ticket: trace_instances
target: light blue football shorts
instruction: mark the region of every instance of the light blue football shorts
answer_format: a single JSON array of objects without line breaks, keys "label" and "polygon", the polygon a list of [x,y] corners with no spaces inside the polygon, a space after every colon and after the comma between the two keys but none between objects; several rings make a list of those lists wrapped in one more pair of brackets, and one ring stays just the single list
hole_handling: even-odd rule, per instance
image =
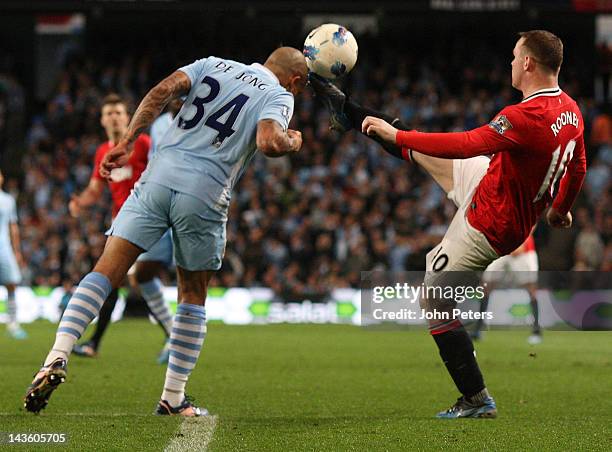
[{"label": "light blue football shorts", "polygon": [[171,228],[177,266],[190,271],[219,270],[224,256],[226,240],[226,221],[218,219],[221,215],[197,197],[182,193],[152,182],[145,182],[136,186],[122,207],[106,235],[121,237],[148,252],[155,245],[169,228]]},{"label": "light blue football shorts", "polygon": [[0,249],[0,285],[13,284],[19,284],[21,281],[21,273],[14,254],[10,245],[7,246],[10,248],[4,249]]},{"label": "light blue football shorts", "polygon": [[170,266],[173,262],[173,249],[171,229],[168,229],[157,243],[156,243],[147,251],[143,253],[137,258],[137,262],[146,262],[150,261],[163,263],[166,266]]}]

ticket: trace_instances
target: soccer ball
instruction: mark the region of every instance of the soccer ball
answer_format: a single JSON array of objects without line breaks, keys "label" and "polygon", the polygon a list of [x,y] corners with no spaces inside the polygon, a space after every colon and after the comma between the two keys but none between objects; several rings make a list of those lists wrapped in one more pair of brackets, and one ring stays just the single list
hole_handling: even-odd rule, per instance
[{"label": "soccer ball", "polygon": [[358,53],[358,45],[352,33],[346,28],[340,25],[328,23],[320,26],[309,33],[304,43],[303,51],[309,70],[327,79],[336,79],[348,73],[354,66],[356,62]]}]

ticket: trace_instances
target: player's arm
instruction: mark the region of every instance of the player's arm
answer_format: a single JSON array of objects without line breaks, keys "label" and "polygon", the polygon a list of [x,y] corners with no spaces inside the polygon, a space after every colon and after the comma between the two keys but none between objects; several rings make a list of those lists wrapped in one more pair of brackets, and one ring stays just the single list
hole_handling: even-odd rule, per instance
[{"label": "player's arm", "polygon": [[290,153],[298,152],[301,148],[302,142],[301,132],[290,129],[284,130],[280,123],[273,119],[264,119],[257,122],[257,127],[256,140],[257,148],[268,157],[280,157]]},{"label": "player's arm", "polygon": [[490,124],[465,132],[441,133],[427,133],[399,130],[380,118],[366,117],[362,125],[362,132],[370,136],[378,136],[386,142],[397,146],[403,150],[413,150],[434,157],[450,159],[463,159],[510,150],[518,145],[517,141],[504,135],[505,130],[501,132],[495,130]]},{"label": "player's arm", "polygon": [[96,176],[98,171],[95,168],[88,186],[78,195],[73,195],[69,205],[70,214],[74,217],[78,217],[80,215],[81,209],[89,207],[96,203],[102,194],[104,189],[104,180]]},{"label": "player's arm", "polygon": [[302,144],[302,137],[301,132],[289,128],[289,124],[293,113],[294,101],[292,94],[286,91],[278,91],[266,99],[263,104],[258,116],[256,138],[256,144],[258,149],[268,157],[279,157],[291,153],[298,152]]},{"label": "player's arm", "polygon": [[107,153],[100,167],[100,174],[104,177],[108,177],[112,169],[120,167],[126,164],[129,159],[129,146],[135,141],[139,134],[146,130],[159,115],[166,105],[173,99],[179,97],[188,93],[191,87],[191,80],[187,74],[181,70],[177,70],[159,83],[147,93],[139,105],[130,122],[126,134],[116,147]]},{"label": "player's arm", "polygon": [[173,99],[179,97],[188,93],[191,87],[191,80],[185,72],[178,70],[167,77],[159,83],[147,93],[139,105],[128,127],[127,133],[124,138],[130,144],[134,142],[138,135],[148,129],[153,122],[160,114],[167,104]]},{"label": "player's arm", "polygon": [[586,174],[586,155],[583,135],[581,135],[579,140],[577,141],[573,156],[569,163],[566,171],[560,182],[558,193],[553,201],[552,206],[547,213],[547,221],[550,226],[556,227],[567,228],[571,226],[572,220],[570,210],[583,184]]}]

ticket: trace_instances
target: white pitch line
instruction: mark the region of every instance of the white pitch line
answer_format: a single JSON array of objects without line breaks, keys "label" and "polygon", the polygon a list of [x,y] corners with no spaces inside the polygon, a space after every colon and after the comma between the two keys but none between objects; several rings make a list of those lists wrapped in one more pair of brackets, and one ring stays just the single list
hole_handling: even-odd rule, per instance
[{"label": "white pitch line", "polygon": [[184,419],[174,437],[166,447],[164,452],[182,452],[190,450],[206,451],[211,440],[217,423],[217,416],[188,417]]}]

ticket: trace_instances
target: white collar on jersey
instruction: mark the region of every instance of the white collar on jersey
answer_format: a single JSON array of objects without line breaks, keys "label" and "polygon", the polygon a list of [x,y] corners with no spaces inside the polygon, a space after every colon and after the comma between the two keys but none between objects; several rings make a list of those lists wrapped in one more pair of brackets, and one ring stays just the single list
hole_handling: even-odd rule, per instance
[{"label": "white collar on jersey", "polygon": [[537,91],[528,96],[521,101],[525,102],[534,98],[542,96],[557,96],[561,94],[561,90],[558,85],[557,87],[545,88]]},{"label": "white collar on jersey", "polygon": [[269,69],[263,65],[259,63],[253,63],[252,66],[254,66],[265,71],[279,83],[281,83],[280,82],[277,76]]}]

